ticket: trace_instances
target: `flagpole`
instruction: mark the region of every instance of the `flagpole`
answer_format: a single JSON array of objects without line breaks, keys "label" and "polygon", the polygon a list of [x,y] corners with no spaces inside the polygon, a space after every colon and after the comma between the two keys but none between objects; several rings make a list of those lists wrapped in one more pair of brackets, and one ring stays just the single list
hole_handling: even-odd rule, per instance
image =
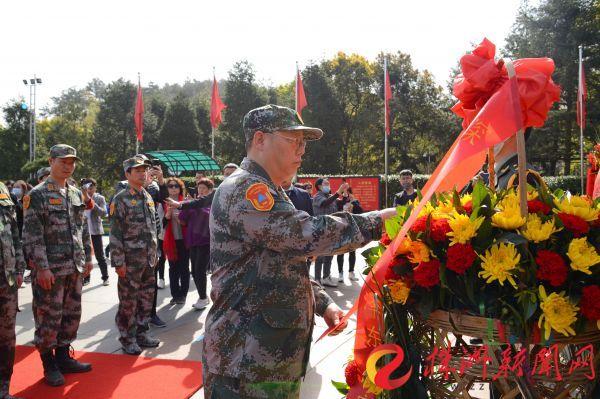
[{"label": "flagpole", "polygon": [[385,95],[386,90],[387,68],[387,58],[384,58],[384,139],[385,137],[384,146],[384,152],[385,164],[384,168],[385,176],[385,207],[388,208],[388,135],[387,131],[388,129],[387,122],[388,124],[387,109],[388,105],[386,103]]},{"label": "flagpole", "polygon": [[[138,154],[139,152],[139,140],[137,134],[136,135],[136,146],[135,153]],[[141,81],[140,74],[138,71],[138,89],[141,88]]]},{"label": "flagpole", "polygon": [[296,60],[296,67],[295,86],[295,109],[297,112],[298,108],[298,76],[299,70],[298,63]]},{"label": "flagpole", "polygon": [[583,103],[583,96],[582,67],[582,45],[579,45],[579,73],[578,82],[579,82],[578,89],[578,100],[580,111],[578,114],[580,130],[580,169],[581,191],[581,195],[585,195],[584,170],[585,167],[584,162],[584,156],[583,152],[584,140],[583,132],[584,130],[583,126],[584,126],[583,120],[584,116]]}]

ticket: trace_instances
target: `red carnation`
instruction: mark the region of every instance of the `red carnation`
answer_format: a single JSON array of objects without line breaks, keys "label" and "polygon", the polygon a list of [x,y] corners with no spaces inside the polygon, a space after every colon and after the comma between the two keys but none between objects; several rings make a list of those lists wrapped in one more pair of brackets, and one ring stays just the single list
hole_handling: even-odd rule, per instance
[{"label": "red carnation", "polygon": [[348,386],[352,387],[360,383],[362,378],[362,374],[356,362],[353,360],[346,365],[345,372],[345,379]]},{"label": "red carnation", "polygon": [[451,231],[449,224],[447,219],[433,219],[431,225],[431,237],[434,241],[438,242],[442,242],[446,241],[447,237],[447,233]]},{"label": "red carnation", "polygon": [[536,277],[540,280],[547,281],[552,287],[559,287],[567,280],[568,268],[561,256],[555,252],[548,250],[539,250],[535,260],[538,267]]},{"label": "red carnation", "polygon": [[572,232],[575,237],[580,237],[586,235],[589,231],[590,228],[588,223],[584,220],[578,216],[567,214],[562,212],[557,214],[557,215],[562,222],[565,228],[571,232]]},{"label": "red carnation", "polygon": [[582,297],[579,304],[581,312],[581,314],[589,320],[593,321],[600,320],[600,287],[596,285],[592,285],[583,288],[582,293]]},{"label": "red carnation", "polygon": [[414,233],[425,232],[427,228],[427,222],[428,216],[422,216],[415,220],[415,221],[411,227],[410,226],[410,231]]},{"label": "red carnation", "polygon": [[470,215],[471,214],[473,209],[473,205],[471,200],[470,200],[462,206],[466,213]]},{"label": "red carnation", "polygon": [[430,288],[438,285],[440,281],[439,276],[440,262],[436,259],[432,259],[427,262],[422,262],[413,270],[413,274],[414,280],[416,284],[423,287]]},{"label": "red carnation", "polygon": [[391,242],[391,240],[387,233],[388,232],[383,232],[381,239],[380,238],[380,243],[385,246],[389,245]]},{"label": "red carnation", "polygon": [[447,262],[446,267],[451,270],[461,275],[465,273],[467,269],[471,267],[477,256],[473,248],[470,244],[461,244],[457,243],[449,247],[447,253]]},{"label": "red carnation", "polygon": [[546,215],[551,211],[551,207],[545,203],[539,200],[536,199],[534,200],[527,201],[528,208],[528,212],[531,213],[541,213],[545,215]]}]

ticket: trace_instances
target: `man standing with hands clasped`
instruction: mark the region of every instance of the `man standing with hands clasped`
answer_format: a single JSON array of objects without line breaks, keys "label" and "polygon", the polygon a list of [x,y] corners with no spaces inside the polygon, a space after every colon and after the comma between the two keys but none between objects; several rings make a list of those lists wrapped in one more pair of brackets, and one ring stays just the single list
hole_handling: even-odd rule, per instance
[{"label": "man standing with hands clasped", "polygon": [[63,373],[78,373],[90,371],[92,365],[79,362],[70,356],[70,344],[75,340],[81,317],[81,301],[82,281],[92,270],[92,246],[87,224],[84,217],[84,210],[93,208],[93,202],[87,195],[76,188],[67,184],[67,180],[72,176],[77,162],[81,162],[73,147],[63,144],[57,144],[50,149],[50,176],[31,190],[23,199],[24,216],[23,237],[23,245],[25,257],[32,265],[33,314],[35,321],[35,335],[34,342],[40,354],[43,363],[45,380],[48,385],[59,386],[64,384]]},{"label": "man standing with hands clasped", "polygon": [[[268,105],[250,111],[243,120],[247,154],[240,167],[220,185],[213,199],[210,219],[213,305],[207,317],[203,351],[205,394],[206,399],[262,398],[299,398],[300,380],[305,374],[308,360],[315,313],[323,317],[329,326],[338,325],[343,312],[317,283],[310,280],[306,263],[307,257],[347,252],[381,237],[383,219],[395,214],[395,208],[358,215],[343,212],[315,217],[296,209],[281,187],[284,181],[294,176],[300,166],[307,141],[319,139],[323,134],[322,130],[304,126],[298,114],[291,109],[274,105]],[[192,206],[204,200],[198,199],[185,206]],[[170,206],[182,206],[176,202],[170,202]],[[341,326],[333,333],[338,333],[346,326]]]},{"label": "man standing with hands clasped", "polygon": [[110,243],[111,263],[119,277],[118,284],[119,307],[116,317],[116,322],[120,335],[120,341],[124,352],[131,355],[139,355],[142,351],[140,347],[157,347],[160,341],[148,334],[149,324],[153,302],[155,283],[154,266],[156,265],[158,249],[158,234],[161,226],[153,199],[143,187],[146,182],[150,163],[145,156],[138,155],[124,161],[123,165],[128,186],[115,195],[110,207],[111,224]]}]

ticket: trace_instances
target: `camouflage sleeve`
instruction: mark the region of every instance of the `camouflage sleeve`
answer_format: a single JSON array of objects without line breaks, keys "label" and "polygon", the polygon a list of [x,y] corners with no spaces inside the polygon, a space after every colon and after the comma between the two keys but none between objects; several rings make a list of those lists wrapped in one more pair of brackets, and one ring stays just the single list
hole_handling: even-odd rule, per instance
[{"label": "camouflage sleeve", "polygon": [[93,216],[98,217],[102,217],[106,216],[106,201],[104,197],[100,195],[97,196],[97,201],[94,202],[94,206],[91,212]]},{"label": "camouflage sleeve", "polygon": [[23,249],[27,258],[37,270],[45,270],[49,268],[46,251],[46,247],[44,237],[44,229],[43,198],[38,191],[31,191],[28,207],[24,207],[24,216],[22,236],[23,244]]},{"label": "camouflage sleeve", "polygon": [[[229,233],[243,241],[249,241],[255,246],[299,256],[314,256],[331,255],[348,252],[361,247],[381,236],[383,221],[378,211],[355,215],[345,212],[313,217],[303,211],[296,210],[292,204],[280,199],[276,199],[271,211],[262,211],[255,208],[250,200],[241,199],[234,202],[226,211],[223,216],[230,218],[232,227]],[[245,190],[241,193],[234,193],[238,198],[245,194]],[[219,201],[213,203],[213,209],[220,206]]]},{"label": "camouflage sleeve", "polygon": [[326,292],[321,285],[311,279],[312,288],[314,293],[315,303],[315,311],[321,318],[324,314],[326,309],[330,304],[334,302],[330,296]]},{"label": "camouflage sleeve", "polygon": [[110,249],[111,266],[117,268],[125,265],[124,245],[123,236],[124,207],[120,197],[115,197],[111,205],[111,228],[109,237]]},{"label": "camouflage sleeve", "polygon": [[21,275],[23,274],[25,269],[26,265],[23,254],[23,248],[21,239],[19,235],[18,225],[15,217],[14,221],[11,225],[11,229],[13,244],[15,250],[16,270],[16,274]]}]

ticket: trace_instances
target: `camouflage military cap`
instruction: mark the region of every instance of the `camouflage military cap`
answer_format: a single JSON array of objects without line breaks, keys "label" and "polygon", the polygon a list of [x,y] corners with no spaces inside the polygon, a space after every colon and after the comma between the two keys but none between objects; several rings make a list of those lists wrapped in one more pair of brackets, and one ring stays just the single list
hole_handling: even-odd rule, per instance
[{"label": "camouflage military cap", "polygon": [[58,144],[50,147],[50,158],[75,158],[77,161],[82,162],[80,158],[77,155],[76,149],[68,145],[64,144]]},{"label": "camouflage military cap", "polygon": [[50,175],[51,170],[50,169],[49,167],[43,167],[37,170],[36,175],[37,180],[39,180],[46,176]]},{"label": "camouflage military cap", "polygon": [[138,154],[133,157],[128,159],[123,162],[123,167],[125,172],[129,171],[129,169],[141,166],[151,167],[151,163],[150,161],[145,155],[141,154]]},{"label": "camouflage military cap", "polygon": [[270,104],[265,106],[254,109],[248,112],[243,119],[243,128],[246,140],[251,140],[256,131],[260,131],[270,133],[277,131],[285,131],[298,132],[303,134],[306,140],[318,140],[324,135],[321,129],[305,126],[300,116],[292,109],[285,107]]}]

